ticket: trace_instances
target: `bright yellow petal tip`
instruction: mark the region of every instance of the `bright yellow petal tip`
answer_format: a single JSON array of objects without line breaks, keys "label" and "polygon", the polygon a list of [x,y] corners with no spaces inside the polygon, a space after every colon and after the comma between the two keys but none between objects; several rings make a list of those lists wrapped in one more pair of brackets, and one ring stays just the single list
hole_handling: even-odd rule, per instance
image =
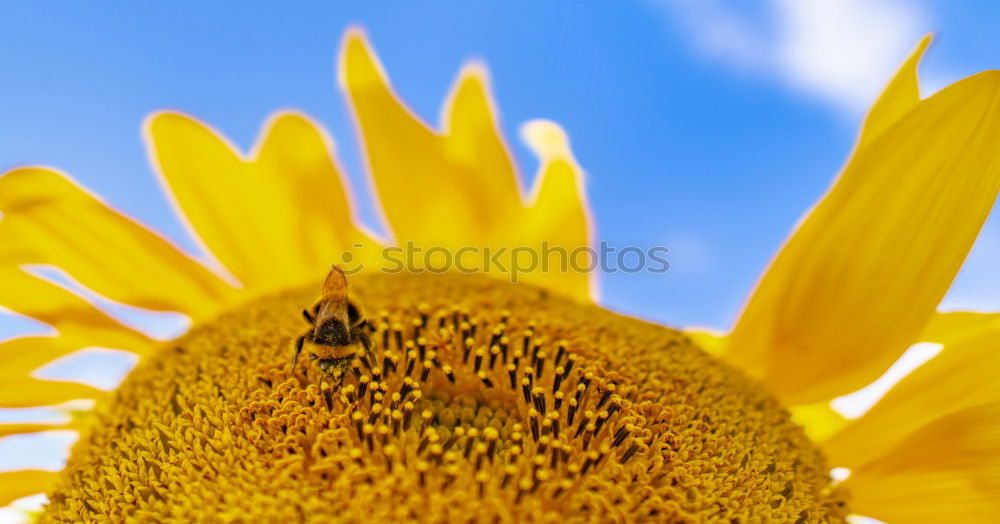
[{"label": "bright yellow petal tip", "polygon": [[521,137],[533,150],[537,154],[545,161],[560,160],[570,161],[572,157],[568,137],[563,129],[556,123],[546,120],[533,120],[521,125]]},{"label": "bright yellow petal tip", "polygon": [[231,289],[166,239],[112,208],[100,199],[78,185],[68,176],[54,169],[43,167],[25,167],[12,170],[0,176],[0,213],[4,213],[0,228],[4,244],[0,251],[0,264],[7,266],[30,264],[48,264],[62,268],[85,286],[111,299],[153,310],[183,312],[197,318],[211,315],[230,295]]},{"label": "bright yellow petal tip", "polygon": [[188,222],[192,231],[242,284],[255,293],[273,291],[307,281],[332,263],[341,263],[345,252],[361,255],[354,263],[370,262],[379,245],[356,225],[350,204],[352,200],[333,154],[332,142],[319,126],[303,115],[291,112],[277,113],[265,124],[252,154],[244,154],[217,132],[194,118],[180,113],[160,112],[147,119],[147,135],[151,156],[182,218]]},{"label": "bright yellow petal tip", "polygon": [[1000,182],[1000,72],[990,71],[967,78],[923,101],[854,156],[829,192],[785,244],[754,292],[729,340],[728,358],[761,378],[787,403],[811,403],[851,392],[873,381],[919,336],[961,266],[995,200]]},{"label": "bright yellow petal tip", "polygon": [[[434,129],[415,115],[394,92],[388,78],[362,32],[352,28],[344,38],[339,59],[340,85],[349,98],[363,140],[368,164],[380,202],[396,243],[421,249],[444,248],[453,253],[468,247],[496,249],[524,246],[544,252],[541,242],[570,251],[590,246],[591,234],[589,215],[582,192],[582,172],[572,159],[567,137],[554,123],[528,125],[535,131],[548,130],[539,135],[540,174],[531,197],[522,196],[519,177],[499,128],[484,66],[474,63],[463,68],[443,106],[440,129]],[[524,273],[523,280],[581,300],[591,299],[593,277],[584,271],[535,270]],[[501,266],[484,264],[482,256],[461,258],[463,267],[477,267],[507,277],[513,273],[511,256],[503,254]]]},{"label": "bright yellow petal tip", "polygon": [[917,69],[926,51],[933,40],[933,34],[924,36],[893,78],[870,110],[864,123],[858,147],[859,149],[865,147],[915,107],[920,102],[920,90]]},{"label": "bright yellow petal tip", "polygon": [[375,88],[379,89],[388,84],[388,77],[377,57],[371,50],[372,48],[363,29],[359,27],[351,27],[346,31],[341,44],[341,50],[338,62],[339,66],[338,82],[342,89],[349,90],[354,89]]}]

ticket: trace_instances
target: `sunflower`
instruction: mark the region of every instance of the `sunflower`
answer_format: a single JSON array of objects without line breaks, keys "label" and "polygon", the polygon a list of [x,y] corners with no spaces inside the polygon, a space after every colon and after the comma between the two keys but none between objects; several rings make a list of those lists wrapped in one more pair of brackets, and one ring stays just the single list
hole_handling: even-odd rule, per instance
[{"label": "sunflower", "polygon": [[[480,272],[376,271],[386,246],[441,250],[468,268],[468,246],[484,250],[544,243],[570,251],[591,245],[592,228],[580,170],[561,128],[543,120],[525,124],[523,137],[541,161],[536,184],[526,196],[498,126],[482,66],[465,67],[445,104],[440,131],[421,122],[399,101],[360,29],[347,32],[340,56],[340,85],[349,98],[392,240],[379,238],[359,224],[329,140],[316,122],[288,111],[271,117],[251,155],[244,155],[213,130],[190,116],[165,112],[151,116],[146,127],[150,156],[176,208],[212,259],[201,261],[114,209],[53,168],[21,167],[0,176],[0,305],[54,327],[55,335],[14,338],[2,343],[2,407],[52,406],[83,398],[98,399],[96,409],[63,425],[0,424],[0,435],[66,428],[82,432],[64,471],[0,472],[0,503],[42,491],[50,496],[42,520],[233,521],[346,520],[841,521],[851,512],[897,522],[988,521],[1000,514],[1000,389],[993,384],[1000,325],[995,315],[935,312],[992,206],[1000,179],[1000,73],[982,72],[921,100],[915,71],[929,40],[923,40],[870,111],[854,153],[828,193],[797,227],[760,281],[731,334],[684,333],[612,313],[594,305],[595,281],[587,271],[534,271],[511,284],[508,253]],[[366,312],[373,346],[370,354],[358,352],[335,381],[311,362],[291,363],[294,338],[306,328],[299,314],[313,303],[331,262],[367,268],[349,277],[349,294]],[[116,392],[107,394],[81,383],[37,379],[31,373],[47,362],[86,347],[122,348],[144,358]],[[143,309],[183,313],[194,326],[181,337],[164,343],[120,324],[86,299],[39,274],[38,267],[56,267],[99,296]],[[829,409],[829,400],[871,383],[914,342],[943,343],[942,354],[905,378],[860,419],[847,421]],[[830,478],[832,466],[851,470],[846,480]],[[558,249],[542,254],[558,267]]]}]

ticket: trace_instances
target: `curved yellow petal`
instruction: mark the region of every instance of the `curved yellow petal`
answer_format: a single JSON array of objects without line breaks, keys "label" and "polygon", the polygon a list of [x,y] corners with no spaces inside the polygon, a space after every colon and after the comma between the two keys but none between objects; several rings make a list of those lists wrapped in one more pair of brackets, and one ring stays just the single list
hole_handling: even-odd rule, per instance
[{"label": "curved yellow petal", "polygon": [[[589,277],[582,271],[559,271],[572,250],[590,246],[589,218],[582,192],[582,172],[570,158],[542,155],[543,165],[532,198],[522,198],[518,177],[500,132],[483,67],[476,65],[466,67],[460,75],[442,113],[443,131],[435,131],[413,114],[395,95],[383,70],[360,30],[351,30],[344,40],[340,58],[340,81],[349,98],[364,143],[368,165],[387,220],[398,244],[409,244],[425,250],[435,246],[460,256],[462,268],[474,268],[512,276],[517,258],[532,267],[518,278],[579,299],[589,299]],[[485,257],[473,255],[467,248],[509,249],[523,246],[522,258],[507,252],[495,258],[501,267],[485,263]],[[551,247],[568,248],[563,252],[545,252],[542,241]],[[553,261],[547,271],[531,259]]]},{"label": "curved yellow petal", "polygon": [[[66,352],[90,345],[101,346],[132,351],[141,354],[148,352],[153,345],[152,341],[144,335],[122,325],[79,296],[63,288],[17,269],[0,265],[0,304],[14,312],[30,317],[50,325],[59,332],[59,338],[44,338],[50,342],[38,341],[39,344],[58,344],[64,348],[71,348]],[[0,369],[5,364],[0,360]]]},{"label": "curved yellow petal", "polygon": [[30,423],[0,423],[0,437],[17,434],[35,433],[44,431],[69,429],[71,427],[67,424],[52,424]]},{"label": "curved yellow petal", "polygon": [[[39,368],[52,361],[80,349],[95,345],[86,342],[86,338],[67,336],[61,334],[57,336],[33,336],[10,339],[0,342],[0,384],[5,384],[26,377]],[[135,353],[142,354],[150,352],[150,345],[137,347]]]},{"label": "curved yellow petal", "polygon": [[889,452],[853,470],[845,485],[852,495],[852,511],[888,522],[995,522],[1000,512],[1000,403],[995,402],[968,408],[925,425]]},{"label": "curved yellow petal", "polygon": [[934,314],[917,339],[922,342],[932,342],[942,344],[947,344],[958,341],[972,335],[986,331],[1000,329],[1000,314],[996,313],[967,312],[961,311]]},{"label": "curved yellow petal", "polygon": [[40,493],[49,493],[54,487],[58,478],[58,472],[39,470],[0,471],[0,506],[5,506],[17,499]]},{"label": "curved yellow petal", "polygon": [[[346,36],[341,55],[341,81],[348,94],[364,144],[366,156],[383,209],[398,242],[413,241],[417,246],[441,245],[453,251],[488,233],[497,217],[487,202],[490,197],[482,183],[486,177],[477,172],[474,151],[462,150],[457,142],[453,152],[446,146],[446,136],[434,132],[399,101],[389,85],[386,76],[360,31],[350,31]],[[456,99],[460,101],[470,98],[467,89],[458,89]]]},{"label": "curved yellow petal", "polygon": [[121,325],[77,296],[59,287],[16,270],[0,267],[0,303],[14,311],[38,319],[55,327],[60,332],[53,336],[33,336],[10,339],[0,343],[0,406],[7,408],[49,405],[80,398],[93,398],[103,393],[92,387],[77,383],[44,381],[32,378],[30,374],[47,363],[84,347],[99,346],[128,350],[140,355],[148,354],[156,343],[143,335]]},{"label": "curved yellow petal", "polygon": [[93,399],[103,396],[105,392],[87,385],[75,382],[40,380],[26,376],[7,378],[0,392],[0,406],[7,408],[37,407],[58,404],[72,400],[81,399]]},{"label": "curved yellow petal", "polygon": [[351,215],[350,200],[328,146],[329,140],[318,127],[304,116],[293,113],[281,113],[271,118],[262,131],[255,153],[246,157],[217,132],[192,117],[172,112],[152,114],[147,123],[147,139],[150,155],[182,218],[187,221],[192,231],[245,287],[261,292],[317,281],[333,263],[343,263],[342,255],[358,243],[367,254],[378,247],[355,226]]},{"label": "curved yellow petal", "polygon": [[20,264],[50,264],[62,268],[87,287],[113,300],[152,310],[177,311],[196,317],[203,317],[217,311],[220,302],[228,296],[229,288],[203,267],[188,257],[166,240],[114,210],[55,170],[39,167],[26,167],[12,170],[0,177],[0,238],[4,239],[0,252],[0,263],[9,266]]},{"label": "curved yellow petal", "polygon": [[920,100],[920,93],[917,68],[927,48],[932,40],[932,36],[928,35],[922,38],[915,49],[893,78],[870,110],[864,122],[858,145],[859,149],[868,145],[875,139],[911,110],[916,107]]},{"label": "curved yellow petal", "polygon": [[[260,177],[280,181],[290,197],[280,204],[291,204],[291,208],[284,211],[289,213],[290,230],[284,232],[283,238],[292,240],[299,252],[295,260],[305,282],[319,281],[333,263],[349,266],[351,262],[358,264],[370,264],[377,260],[380,244],[359,226],[352,207],[353,200],[341,168],[336,163],[332,142],[326,135],[322,127],[306,116],[295,112],[282,112],[273,116],[265,127],[254,163]],[[343,255],[349,251],[354,257],[350,262]]]},{"label": "curved yellow petal", "polygon": [[[524,280],[549,288],[581,301],[597,300],[596,283],[591,282],[596,274],[585,270],[597,261],[584,249],[591,245],[592,220],[584,190],[583,172],[573,158],[565,133],[555,123],[537,120],[527,123],[522,129],[522,135],[527,143],[539,157],[541,163],[535,186],[524,216],[523,242],[528,246],[539,250],[539,258],[548,264],[542,271],[524,274]],[[551,249],[538,248],[544,244]]]},{"label": "curved yellow petal", "polygon": [[990,71],[963,80],[928,98],[853,158],[835,184],[785,244],[756,288],[729,340],[728,359],[762,379],[786,404],[811,403],[854,391],[878,377],[916,338],[931,316],[962,264],[995,200],[1000,177],[1000,72]]},{"label": "curved yellow petal", "polygon": [[49,362],[54,360],[80,348],[77,344],[67,341],[60,337],[36,336],[30,336],[11,339],[0,342],[0,384],[12,379],[27,375]]},{"label": "curved yellow petal", "polygon": [[828,457],[836,466],[854,467],[882,454],[919,427],[947,414],[966,408],[990,402],[1000,402],[1000,387],[995,380],[1000,366],[1000,328],[995,328],[946,345],[939,354],[905,377],[861,417],[853,421],[823,445]]},{"label": "curved yellow petal", "polygon": [[478,203],[478,213],[487,239],[508,240],[516,230],[509,221],[516,219],[522,207],[521,190],[518,177],[512,162],[510,153],[501,135],[496,112],[488,86],[488,75],[484,66],[476,63],[463,68],[446,103],[442,119],[444,123],[443,156],[453,164],[468,192],[466,198]]},{"label": "curved yellow petal", "polygon": [[809,438],[814,441],[821,441],[836,433],[850,422],[832,408],[828,402],[821,401],[816,403],[789,407],[793,420],[802,426]]}]

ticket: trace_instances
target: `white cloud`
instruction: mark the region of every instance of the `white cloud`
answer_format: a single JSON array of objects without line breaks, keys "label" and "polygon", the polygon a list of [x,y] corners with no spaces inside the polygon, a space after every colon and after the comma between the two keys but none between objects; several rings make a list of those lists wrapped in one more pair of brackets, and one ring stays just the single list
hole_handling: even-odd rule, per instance
[{"label": "white cloud", "polygon": [[763,13],[746,12],[746,4],[714,0],[660,0],[678,20],[697,48],[708,55],[742,71],[768,74],[794,89],[822,99],[853,115],[860,114],[873,100],[926,30],[926,16],[923,9],[913,1],[897,0],[769,0],[763,3]]}]

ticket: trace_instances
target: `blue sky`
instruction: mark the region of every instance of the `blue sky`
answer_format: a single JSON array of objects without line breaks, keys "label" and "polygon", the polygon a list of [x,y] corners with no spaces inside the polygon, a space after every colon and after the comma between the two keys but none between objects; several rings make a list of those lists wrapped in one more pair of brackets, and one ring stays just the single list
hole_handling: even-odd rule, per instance
[{"label": "blue sky", "polygon": [[[527,179],[534,171],[534,160],[516,138],[519,123],[538,117],[556,120],[566,128],[587,177],[600,238],[615,246],[669,246],[673,270],[665,275],[606,275],[602,285],[605,304],[616,309],[676,325],[729,326],[758,275],[793,224],[825,189],[848,153],[865,107],[920,35],[934,29],[939,35],[922,72],[930,90],[973,72],[1000,64],[1000,49],[986,22],[999,8],[988,5],[890,1],[736,2],[659,0],[615,3],[507,2],[496,4],[385,2],[344,6],[270,2],[151,4],[26,3],[5,5],[0,67],[4,80],[0,108],[0,167],[35,162],[60,167],[128,213],[195,250],[166,203],[148,165],[139,132],[143,117],[157,108],[178,108],[210,122],[243,147],[249,147],[266,115],[280,108],[299,108],[318,118],[331,131],[355,187],[364,221],[379,228],[343,95],[335,87],[334,60],[341,33],[352,22],[365,26],[397,89],[420,116],[436,123],[441,101],[461,64],[472,57],[488,63],[505,130]],[[952,297],[953,305],[987,305],[1000,283],[988,270],[1000,248],[982,245]],[[997,243],[993,227],[980,243]]]},{"label": "blue sky", "polygon": [[[161,231],[192,251],[196,250],[168,206],[148,164],[139,131],[144,116],[157,109],[174,108],[199,116],[248,149],[268,114],[282,108],[298,108],[314,116],[330,130],[355,190],[362,218],[372,228],[380,227],[345,101],[336,87],[334,61],[341,34],[352,22],[364,25],[397,90],[418,114],[436,124],[440,105],[457,71],[466,59],[480,59],[488,65],[505,132],[528,184],[536,165],[517,137],[518,125],[534,117],[556,120],[568,131],[578,160],[588,172],[588,191],[598,226],[597,236],[613,246],[669,246],[672,269],[668,274],[606,275],[602,281],[603,302],[614,309],[675,325],[728,328],[763,268],[792,226],[823,192],[849,153],[864,109],[921,35],[934,30],[939,35],[921,69],[926,93],[974,72],[1000,66],[1000,42],[994,29],[1000,6],[989,1],[781,0],[754,2],[647,0],[627,2],[462,2],[311,3],[307,2],[38,2],[4,3],[0,16],[0,170],[26,163],[51,165],[68,172],[122,210]],[[946,307],[1000,308],[1000,222],[991,220],[946,302]],[[0,337],[42,329],[35,323],[0,313]],[[7,441],[5,451],[17,456],[37,443]],[[54,436],[51,445],[65,447],[65,436]]]}]

